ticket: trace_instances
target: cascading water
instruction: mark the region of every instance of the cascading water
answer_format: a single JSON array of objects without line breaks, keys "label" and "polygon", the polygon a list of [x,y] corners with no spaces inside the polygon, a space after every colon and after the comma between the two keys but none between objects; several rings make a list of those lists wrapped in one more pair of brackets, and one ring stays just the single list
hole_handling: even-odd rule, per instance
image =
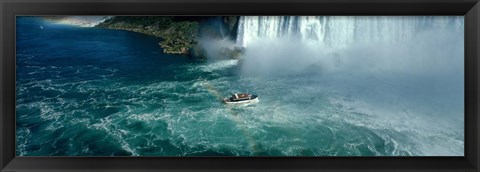
[{"label": "cascading water", "polygon": [[240,17],[237,40],[237,44],[245,47],[259,39],[266,39],[292,37],[304,40],[312,40],[316,41],[320,44],[327,45],[331,47],[345,47],[352,43],[365,43],[381,41],[399,41],[410,38],[420,31],[431,28],[446,27],[453,27],[459,29],[463,29],[463,18],[455,17],[421,16],[417,17],[407,16],[244,16]]},{"label": "cascading water", "polygon": [[222,22],[221,17],[217,17],[216,20],[216,24],[220,33],[222,40],[225,36],[225,32],[224,34],[225,30],[224,32],[225,29],[222,23],[221,24],[221,20]]},{"label": "cascading water", "polygon": [[[239,21],[238,33],[236,42],[237,46],[247,47],[247,51],[244,55],[244,70],[249,72],[274,68],[308,68],[312,65],[320,65],[324,69],[335,67],[349,68],[354,67],[383,68],[387,70],[404,70],[405,67],[423,70],[425,69],[420,62],[436,61],[436,63],[451,64],[446,67],[450,69],[460,67],[452,65],[451,57],[461,56],[463,52],[463,17],[453,16],[242,16]],[[438,67],[443,70],[445,66],[433,65],[429,67]],[[271,73],[275,73],[280,71],[266,71]],[[453,64],[459,64],[456,60]],[[281,64],[275,62],[286,62]]]}]

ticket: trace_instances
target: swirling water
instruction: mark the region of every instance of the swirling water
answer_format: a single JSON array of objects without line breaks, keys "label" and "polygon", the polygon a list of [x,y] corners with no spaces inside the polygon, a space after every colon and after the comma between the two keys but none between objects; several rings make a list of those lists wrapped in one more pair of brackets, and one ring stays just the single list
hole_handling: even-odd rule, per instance
[{"label": "swirling water", "polygon": [[[76,27],[49,23],[34,17],[22,17],[17,19],[17,155],[22,156],[349,156],[392,155],[396,156],[435,155],[463,155],[463,101],[463,95],[456,95],[460,90],[449,91],[451,87],[443,81],[422,79],[415,85],[396,82],[389,78],[360,76],[349,74],[350,81],[331,79],[344,78],[342,74],[330,73],[330,77],[307,72],[275,76],[260,76],[245,74],[241,63],[249,64],[248,58],[244,63],[237,60],[207,61],[194,60],[180,56],[163,54],[158,45],[160,39],[146,35],[124,31]],[[246,106],[227,106],[220,100],[233,92],[251,92],[259,95],[260,103]],[[422,94],[433,82],[442,83],[430,92]],[[436,102],[430,97],[446,90],[451,96],[437,96]],[[418,103],[435,102],[430,104]]]}]

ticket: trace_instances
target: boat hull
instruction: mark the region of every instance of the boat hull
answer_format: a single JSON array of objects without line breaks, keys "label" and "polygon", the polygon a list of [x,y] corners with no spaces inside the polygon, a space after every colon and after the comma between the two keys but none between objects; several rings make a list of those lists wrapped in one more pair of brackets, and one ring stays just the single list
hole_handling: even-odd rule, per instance
[{"label": "boat hull", "polygon": [[246,104],[257,103],[259,100],[257,96],[256,98],[247,100],[237,101],[231,101],[228,99],[224,99],[224,102],[227,104]]}]

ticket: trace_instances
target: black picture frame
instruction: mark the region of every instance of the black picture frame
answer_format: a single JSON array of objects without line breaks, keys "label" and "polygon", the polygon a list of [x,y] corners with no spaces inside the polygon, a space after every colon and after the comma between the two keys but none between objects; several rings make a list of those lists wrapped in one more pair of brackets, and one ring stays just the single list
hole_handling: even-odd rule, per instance
[{"label": "black picture frame", "polygon": [[[470,172],[479,171],[480,158],[479,135],[479,81],[480,51],[480,4],[478,0],[227,0],[101,0],[0,0],[0,35],[1,39],[0,82],[0,171],[152,171],[455,171]],[[15,157],[15,17],[19,15],[460,15],[465,16],[465,156],[461,157]]]}]

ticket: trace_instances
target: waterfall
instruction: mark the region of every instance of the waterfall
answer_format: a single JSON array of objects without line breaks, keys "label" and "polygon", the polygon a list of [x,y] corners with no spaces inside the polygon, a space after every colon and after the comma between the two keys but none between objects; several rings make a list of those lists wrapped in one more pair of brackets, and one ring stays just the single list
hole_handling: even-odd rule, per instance
[{"label": "waterfall", "polygon": [[420,31],[431,28],[445,28],[454,27],[452,28],[463,30],[463,17],[453,16],[242,16],[239,21],[238,33],[236,42],[240,46],[246,47],[253,42],[260,39],[289,38],[314,41],[321,45],[340,48],[345,47],[353,43],[390,42],[401,41],[412,37]]},{"label": "waterfall", "polygon": [[[463,68],[464,16],[245,16],[240,18],[238,25],[236,46],[246,47],[245,52],[242,56],[243,60],[242,70],[246,73],[261,74],[288,74],[313,68],[318,69],[323,73],[330,71],[349,71],[377,73],[392,72],[409,73],[413,75],[426,74],[446,74],[450,71],[459,71]],[[428,69],[424,66],[428,64]]]},{"label": "waterfall", "polygon": [[224,34],[225,30],[224,32],[225,29],[222,22],[222,19],[219,15],[217,18],[216,16],[215,22],[217,23],[215,23],[217,26],[217,28],[220,33],[221,38],[225,38],[225,32]]}]

